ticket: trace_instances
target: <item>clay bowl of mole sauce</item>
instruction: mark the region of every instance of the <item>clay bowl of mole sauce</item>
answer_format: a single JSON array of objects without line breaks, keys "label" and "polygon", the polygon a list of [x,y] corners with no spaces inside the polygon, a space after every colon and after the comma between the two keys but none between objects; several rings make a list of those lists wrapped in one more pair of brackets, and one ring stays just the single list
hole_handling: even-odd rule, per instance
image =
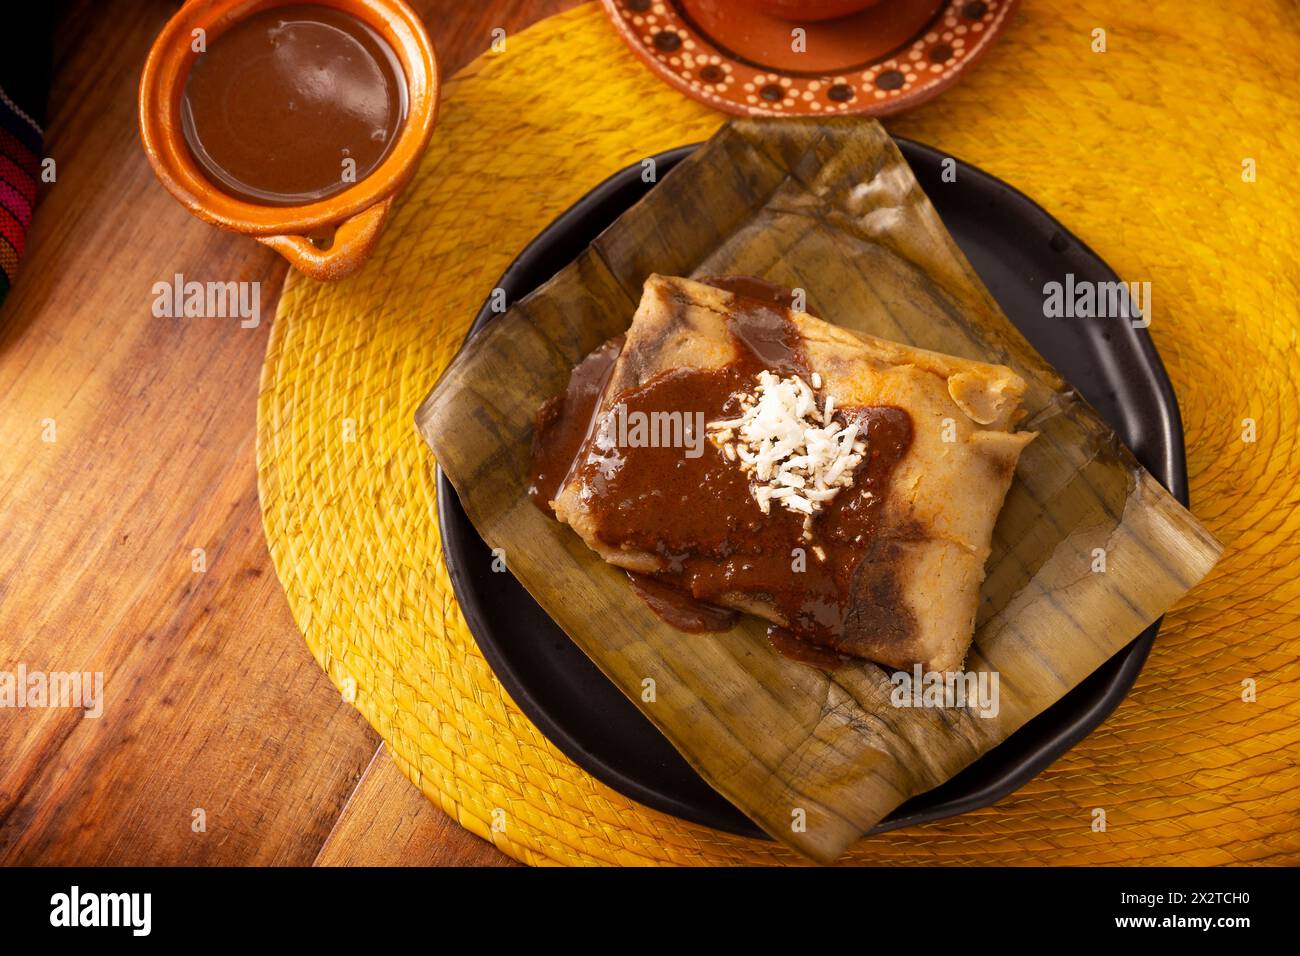
[{"label": "clay bowl of mole sauce", "polygon": [[320,0],[314,3],[287,3],[282,0],[188,0],[164,27],[147,57],[140,88],[139,121],[144,148],[160,182],[197,217],[225,229],[247,234],[276,250],[304,274],[320,280],[338,279],[357,270],[372,252],[394,200],[414,174],[436,121],[439,85],[435,51],[417,15],[402,0]]}]

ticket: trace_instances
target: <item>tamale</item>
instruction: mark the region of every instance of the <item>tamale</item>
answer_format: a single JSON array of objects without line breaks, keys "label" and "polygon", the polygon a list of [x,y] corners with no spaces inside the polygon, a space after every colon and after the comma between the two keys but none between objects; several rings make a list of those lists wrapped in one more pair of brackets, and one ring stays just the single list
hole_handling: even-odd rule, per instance
[{"label": "tamale", "polygon": [[[1026,383],[1009,368],[934,353],[848,331],[782,305],[695,281],[651,275],[579,453],[552,505],[557,519],[570,525],[606,561],[634,572],[652,575],[684,596],[753,613],[789,632],[773,632],[779,647],[799,653],[801,642],[894,666],[944,670],[960,667],[971,638],[993,526],[1022,450],[1034,434],[1011,431]],[[778,424],[794,428],[793,469],[746,473],[730,427],[705,436],[704,423],[725,420],[736,394],[765,373],[775,395],[783,372],[791,397],[822,395],[821,403],[805,398],[809,420],[778,413]],[[836,472],[834,484],[815,482],[804,461],[820,447]]]}]

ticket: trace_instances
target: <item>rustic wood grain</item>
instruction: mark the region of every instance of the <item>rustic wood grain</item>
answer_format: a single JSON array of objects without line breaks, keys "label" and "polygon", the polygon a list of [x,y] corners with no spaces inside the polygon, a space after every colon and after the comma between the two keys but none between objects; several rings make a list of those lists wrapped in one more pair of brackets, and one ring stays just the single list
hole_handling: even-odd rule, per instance
[{"label": "rustic wood grain", "polygon": [[439,866],[456,865],[519,866],[485,841],[467,831],[433,805],[403,774],[385,747],[381,746],[314,863],[319,866]]},{"label": "rustic wood grain", "polygon": [[[245,238],[222,233],[191,218],[157,185],[139,146],[135,120],[136,88],[147,46],[177,4],[150,0],[80,1],[60,11],[46,150],[57,162],[58,182],[42,193],[22,270],[0,314],[0,578],[0,668],[103,671],[106,707],[99,720],[58,709],[0,710],[0,863],[111,864],[394,862],[484,863],[505,858],[455,827],[400,776],[364,721],[339,698],[303,646],[269,562],[260,522],[254,461],[254,409],[266,333],[287,268],[277,256]],[[574,2],[415,0],[439,48],[445,77],[486,47],[497,25],[511,32]],[[260,281],[262,325],[248,330],[229,320],[154,318],[151,287],[177,273],[190,279]],[[206,552],[206,571],[191,570],[195,547]],[[55,442],[43,441],[46,420],[54,420]]]}]

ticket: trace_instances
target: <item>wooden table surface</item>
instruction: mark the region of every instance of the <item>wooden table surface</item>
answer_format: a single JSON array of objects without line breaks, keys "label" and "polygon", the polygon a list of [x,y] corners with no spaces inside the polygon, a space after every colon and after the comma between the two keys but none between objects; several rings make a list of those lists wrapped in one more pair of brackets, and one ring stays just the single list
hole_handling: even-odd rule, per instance
[{"label": "wooden table surface", "polygon": [[[104,674],[104,712],[97,720],[70,709],[0,709],[0,864],[510,864],[508,859],[436,810],[397,770],[372,730],[328,682],[301,640],[271,565],[260,522],[254,457],[255,405],[268,328],[287,269],[282,259],[251,240],[219,231],[192,218],[156,182],[141,150],[135,119],[137,83],[148,46],[179,3],[156,0],[78,0],[59,9],[45,154],[56,159],[57,183],[44,187],[19,276],[0,315],[0,670],[99,671]],[[512,33],[576,0],[408,0],[425,17],[447,78],[489,45],[494,27]],[[152,286],[178,273],[189,279],[260,281],[263,323],[251,330],[225,320],[154,318]],[[192,570],[196,547],[206,554],[206,571]]]}]

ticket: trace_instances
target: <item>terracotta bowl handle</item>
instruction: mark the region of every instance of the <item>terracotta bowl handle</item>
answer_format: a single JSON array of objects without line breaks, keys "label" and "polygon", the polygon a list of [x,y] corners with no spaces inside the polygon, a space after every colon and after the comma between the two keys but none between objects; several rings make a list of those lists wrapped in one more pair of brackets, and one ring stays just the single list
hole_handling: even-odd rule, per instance
[{"label": "terracotta bowl handle", "polygon": [[390,197],[364,210],[338,225],[331,244],[324,249],[304,236],[283,235],[258,237],[258,241],[277,251],[302,273],[314,279],[326,281],[342,278],[353,273],[364,264],[377,241],[394,200]]}]

